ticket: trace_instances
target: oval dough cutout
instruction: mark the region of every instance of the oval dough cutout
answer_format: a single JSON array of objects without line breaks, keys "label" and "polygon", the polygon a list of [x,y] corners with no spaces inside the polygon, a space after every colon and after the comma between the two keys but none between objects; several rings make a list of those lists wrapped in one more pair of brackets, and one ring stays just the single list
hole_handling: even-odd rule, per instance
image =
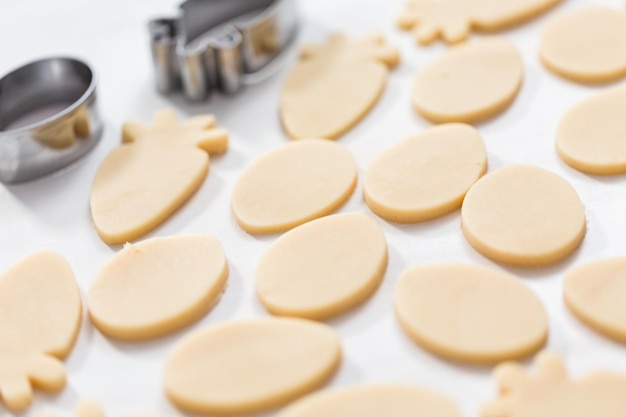
[{"label": "oval dough cutout", "polygon": [[182,328],[198,319],[208,312],[218,300],[226,284],[228,273],[228,265],[221,244],[214,238],[207,235],[190,235],[149,239],[135,244],[127,245],[108,262],[98,275],[89,292],[88,302],[91,321],[106,335],[113,338],[132,341],[149,339],[167,334]]},{"label": "oval dough cutout", "polygon": [[485,175],[468,192],[462,206],[462,228],[467,241],[480,253],[494,261],[515,266],[530,267],[544,266],[556,263],[571,254],[581,243],[586,231],[585,210],[574,188],[565,180],[549,171],[534,166],[521,164],[507,166]]},{"label": "oval dough cutout", "polygon": [[560,122],[556,136],[556,149],[562,160],[572,167],[582,172],[594,175],[613,175],[626,173],[626,118],[623,113],[626,108],[626,87],[621,87],[614,89],[608,90],[577,105],[567,112]]},{"label": "oval dough cutout", "polygon": [[239,225],[248,232],[262,234],[282,232],[309,221],[331,213],[345,203],[354,191],[357,181],[357,168],[355,160],[347,150],[334,142],[318,139],[310,139],[287,144],[260,157],[247,168],[236,183],[232,199],[232,210]]},{"label": "oval dough cutout", "polygon": [[336,139],[358,123],[375,105],[384,91],[390,68],[397,66],[400,60],[398,50],[386,44],[382,36],[369,36],[358,39],[350,39],[341,34],[331,35],[325,44],[305,45],[298,62],[288,75],[281,91],[280,115],[282,123],[288,135],[294,139],[319,138]]},{"label": "oval dough cutout", "polygon": [[371,296],[383,280],[387,264],[387,244],[382,230],[375,221],[365,215],[356,213],[348,213],[324,217],[302,225],[286,233],[273,243],[261,259],[256,272],[256,284],[258,297],[267,310],[273,314],[314,319],[325,319],[339,314],[361,303]]},{"label": "oval dough cutout", "polygon": [[508,107],[514,100],[522,84],[523,78],[523,64],[520,54],[512,43],[503,39],[497,38],[477,41],[455,47],[422,69],[417,75],[412,90],[413,103],[417,111],[425,118],[435,123],[456,122],[473,123],[494,116]]},{"label": "oval dough cutout", "polygon": [[66,376],[61,360],[68,356],[73,347],[79,332],[82,319],[82,305],[79,290],[71,267],[61,255],[52,251],[39,251],[22,259],[0,275],[0,393],[6,409],[13,411],[23,411],[31,405],[33,398],[33,388],[49,391],[59,391],[66,385]]},{"label": "oval dough cutout", "polygon": [[473,183],[483,175],[487,168],[487,158],[485,146],[478,132],[471,126],[460,124],[447,124],[429,129],[402,141],[385,150],[368,166],[364,176],[364,194],[365,200],[372,211],[384,219],[395,222],[408,223],[430,220],[447,214],[461,207],[464,196]]},{"label": "oval dough cutout", "polygon": [[586,6],[558,15],[548,23],[541,34],[540,47],[540,54],[543,64],[551,71],[565,78],[581,83],[606,82],[613,81],[626,76],[626,12],[599,6]]},{"label": "oval dough cutout", "polygon": [[589,263],[572,270],[566,274],[564,285],[564,296],[566,304],[573,313],[582,321],[595,330],[622,343],[626,343],[626,302],[626,256]]},{"label": "oval dough cutout", "polygon": [[386,384],[384,385],[371,385],[329,390],[312,394],[296,402],[279,413],[276,417],[379,417],[383,416],[398,417],[460,417],[456,406],[446,397],[436,392],[410,385]]},{"label": "oval dough cutout", "polygon": [[397,318],[403,328],[419,345],[440,356],[458,361],[473,363],[492,363],[519,358],[532,354],[544,345],[548,332],[547,316],[542,304],[536,295],[514,277],[502,271],[469,265],[443,264],[416,267],[402,273],[395,289],[395,306]]},{"label": "oval dough cutout", "polygon": [[277,318],[232,322],[218,325],[198,331],[186,337],[177,345],[167,361],[165,372],[165,385],[168,396],[176,405],[188,412],[224,414],[247,413],[257,412],[282,405],[319,387],[336,371],[341,359],[340,341],[333,329],[325,325],[300,319]]}]

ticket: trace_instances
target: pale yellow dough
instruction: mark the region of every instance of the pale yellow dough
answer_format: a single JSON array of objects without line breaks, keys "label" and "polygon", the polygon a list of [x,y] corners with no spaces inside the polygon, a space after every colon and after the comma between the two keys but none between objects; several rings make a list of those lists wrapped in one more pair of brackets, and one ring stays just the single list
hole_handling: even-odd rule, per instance
[{"label": "pale yellow dough", "polygon": [[413,30],[416,40],[422,45],[428,44],[440,38],[449,43],[455,43],[465,40],[472,29],[483,31],[496,31],[520,23],[534,17],[559,3],[562,0],[416,0],[409,0],[405,9],[398,19],[398,26],[404,30]]},{"label": "pale yellow dough", "polygon": [[541,35],[540,46],[540,55],[543,63],[548,69],[561,76],[577,82],[588,83],[613,81],[626,76],[626,12],[601,6],[586,6],[558,15],[546,25]]},{"label": "pale yellow dough", "polygon": [[[105,417],[106,415],[103,410],[99,402],[91,399],[83,399],[76,404],[74,408],[74,417]],[[37,413],[37,417],[59,417],[55,412],[45,411],[38,414]],[[139,414],[135,413],[128,416],[129,417],[154,417],[148,414]]]},{"label": "pale yellow dough", "polygon": [[620,87],[602,92],[598,95],[580,103],[567,112],[560,122],[556,136],[556,148],[559,155],[568,165],[582,172],[595,175],[613,175],[626,173],[626,118],[623,113],[626,108],[626,87]]},{"label": "pale yellow dough", "polygon": [[184,204],[202,184],[209,170],[209,154],[218,154],[226,151],[228,144],[228,134],[226,130],[215,127],[215,118],[211,115],[193,117],[182,123],[178,123],[176,114],[172,109],[156,113],[153,126],[134,122],[127,122],[123,128],[123,145],[113,150],[102,163],[93,181],[91,195],[91,211],[93,222],[100,237],[108,244],[121,244],[137,239],[157,227]]},{"label": "pale yellow dough", "polygon": [[29,407],[33,399],[33,387],[48,391],[60,391],[66,384],[66,375],[60,359],[64,359],[70,352],[75,342],[80,328],[82,313],[80,294],[71,267],[61,255],[51,251],[40,251],[23,258],[0,276],[0,396],[6,408],[12,411],[22,411]]},{"label": "pale yellow dough", "polygon": [[456,406],[446,397],[438,393],[412,385],[388,384],[380,384],[378,385],[368,385],[329,390],[309,395],[291,405],[277,415],[276,417],[381,417],[385,416],[394,417],[460,417]]},{"label": "pale yellow dough", "polygon": [[125,340],[143,340],[164,335],[184,327],[206,314],[218,300],[226,284],[228,273],[228,265],[221,244],[214,238],[207,235],[191,235],[149,239],[135,244],[128,244],[108,262],[98,275],[89,292],[88,301],[90,317],[95,326],[109,337]]},{"label": "pale yellow dough", "polygon": [[282,123],[288,135],[293,139],[312,138],[336,139],[360,121],[374,106],[384,90],[389,70],[399,64],[399,54],[397,49],[387,45],[381,36],[375,35],[352,40],[339,33],[330,37],[326,44],[305,45],[299,61],[287,77],[281,92],[281,104],[280,112]]},{"label": "pale yellow dough", "polygon": [[593,262],[576,268],[566,274],[564,285],[564,298],[567,306],[580,320],[602,334],[626,344],[626,341],[626,287],[626,257],[621,257]]},{"label": "pale yellow dough", "polygon": [[339,338],[332,328],[318,323],[299,319],[275,318],[229,322],[198,331],[184,338],[174,349],[167,361],[164,375],[166,392],[171,401],[185,411],[196,413],[231,414],[252,413],[279,406],[316,389],[334,374],[340,362],[341,350]]},{"label": "pale yellow dough", "polygon": [[238,180],[233,191],[232,208],[235,217],[240,226],[248,232],[262,234],[282,232],[314,219],[331,213],[344,204],[354,191],[357,181],[357,167],[354,158],[347,150],[336,143],[320,139],[312,139],[289,143],[260,157],[247,168]]},{"label": "pale yellow dough", "polygon": [[482,410],[481,417],[588,417],[592,416],[613,417],[623,417],[626,409],[626,374],[608,371],[597,371],[575,380],[569,379],[562,359],[554,353],[542,352],[535,359],[537,369],[534,375],[527,373],[521,365],[516,363],[506,363],[497,367],[494,374],[499,386],[500,397],[487,404]]},{"label": "pale yellow dough", "polygon": [[387,244],[382,230],[377,223],[365,215],[356,213],[348,213],[324,217],[307,223],[289,231],[273,243],[260,260],[256,273],[256,285],[258,297],[267,310],[276,315],[292,316],[313,319],[326,319],[344,312],[368,299],[382,282],[387,264]]},{"label": "pale yellow dough", "polygon": [[406,223],[421,222],[442,216],[460,208],[464,197],[471,185],[483,175],[487,168],[487,158],[485,146],[478,132],[471,126],[460,124],[447,124],[429,129],[393,145],[381,153],[367,168],[364,175],[364,198],[371,210],[384,219],[395,222]]},{"label": "pale yellow dough", "polygon": [[549,265],[560,261],[572,253],[581,243],[586,231],[585,210],[574,188],[562,178],[544,169],[529,165],[520,164],[507,166],[485,175],[468,192],[462,206],[462,230],[468,242],[480,253],[496,262],[523,267],[536,267]]},{"label": "pale yellow dough", "polygon": [[523,80],[523,65],[521,57],[515,46],[509,41],[499,38],[476,41],[453,48],[418,72],[412,90],[413,103],[417,111],[425,118],[435,123],[456,122],[473,123],[493,116],[501,112],[511,104],[517,95]]},{"label": "pale yellow dough", "polygon": [[457,264],[440,264],[415,267],[402,273],[395,289],[395,308],[398,321],[411,338],[421,346],[440,356],[457,361],[473,363],[497,363],[505,360],[521,358],[534,353],[544,345],[548,334],[547,315],[541,302],[534,293],[514,277],[504,272],[477,266]]}]

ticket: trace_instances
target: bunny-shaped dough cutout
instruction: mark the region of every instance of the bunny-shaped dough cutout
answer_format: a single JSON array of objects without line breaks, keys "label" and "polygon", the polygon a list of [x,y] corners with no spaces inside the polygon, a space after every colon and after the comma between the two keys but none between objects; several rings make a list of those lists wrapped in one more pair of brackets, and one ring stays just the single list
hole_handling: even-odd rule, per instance
[{"label": "bunny-shaped dough cutout", "polygon": [[385,88],[389,69],[398,65],[400,59],[398,50],[386,44],[382,36],[374,34],[357,39],[349,39],[341,34],[333,34],[325,44],[311,44],[303,47],[299,61],[288,76],[282,88],[280,113],[283,126],[289,136],[294,139],[313,138],[335,139],[342,135],[360,121],[375,105]]},{"label": "bunny-shaped dough cutout", "polygon": [[545,11],[560,2],[562,0],[503,0],[499,1],[487,0],[409,0],[404,10],[399,16],[398,25],[400,29],[413,31],[419,44],[428,45],[440,37],[448,43],[455,43],[465,40],[473,28],[484,31],[494,31],[523,22]]},{"label": "bunny-shaped dough cutout", "polygon": [[8,410],[21,411],[29,407],[33,398],[33,387],[48,391],[59,391],[65,386],[66,378],[61,360],[69,354],[77,337],[81,323],[82,309],[80,296],[71,267],[61,255],[51,251],[40,251],[24,258],[0,275],[0,397]]},{"label": "bunny-shaped dough cutout", "polygon": [[500,397],[487,404],[482,411],[482,417],[537,417],[556,416],[579,417],[599,416],[606,417],[623,417],[626,409],[626,375],[608,371],[597,371],[577,380],[569,380],[562,358],[550,352],[542,352],[535,359],[537,370],[535,375],[528,375],[520,364],[514,363],[505,363],[496,367],[495,376],[500,386]]},{"label": "bunny-shaped dough cutout", "polygon": [[91,213],[96,230],[103,241],[109,244],[120,244],[134,240],[153,230],[183,205],[198,189],[208,174],[209,166],[209,154],[220,154],[226,151],[228,146],[228,132],[224,129],[215,127],[215,118],[211,115],[195,116],[179,124],[174,110],[164,110],[156,113],[153,126],[130,121],[124,125],[122,134],[123,144],[109,153],[97,172],[92,185],[91,198]]}]

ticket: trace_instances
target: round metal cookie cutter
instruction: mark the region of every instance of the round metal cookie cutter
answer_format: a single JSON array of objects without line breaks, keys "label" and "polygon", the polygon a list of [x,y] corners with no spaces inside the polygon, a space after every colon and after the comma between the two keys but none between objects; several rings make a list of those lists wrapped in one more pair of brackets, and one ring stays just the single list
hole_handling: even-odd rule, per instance
[{"label": "round metal cookie cutter", "polygon": [[51,173],[65,167],[85,155],[96,145],[102,134],[103,124],[97,108],[96,95],[96,75],[90,66],[80,60],[64,57],[54,57],[31,62],[11,72],[0,79],[0,181],[7,183],[16,183],[31,180]]}]

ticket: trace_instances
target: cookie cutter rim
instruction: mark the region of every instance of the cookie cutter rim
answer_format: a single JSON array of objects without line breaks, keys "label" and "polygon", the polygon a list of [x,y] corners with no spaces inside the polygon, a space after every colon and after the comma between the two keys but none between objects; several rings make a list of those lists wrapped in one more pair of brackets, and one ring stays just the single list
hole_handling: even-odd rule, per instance
[{"label": "cookie cutter rim", "polygon": [[[56,55],[39,58],[14,67],[0,76],[0,183],[13,184],[34,180],[61,170],[67,167],[86,156],[99,142],[104,129],[103,123],[99,112],[96,93],[98,81],[98,74],[89,63],[77,57],[64,55]],[[71,131],[68,142],[54,142],[56,134]],[[82,123],[83,129],[79,134],[75,129],[79,119]],[[47,107],[46,116],[39,116],[37,112],[42,112]],[[21,120],[20,126],[14,128],[10,126]],[[59,107],[53,111],[49,111],[51,106]],[[28,121],[22,119],[34,119]]]},{"label": "cookie cutter rim", "polygon": [[[150,20],[148,24],[153,64],[155,70],[157,89],[162,95],[182,90],[186,98],[192,101],[203,101],[215,90],[227,93],[235,93],[245,85],[254,83],[266,77],[273,68],[271,64],[293,43],[297,33],[298,23],[295,0],[187,0],[179,5],[179,14],[173,17],[163,17]],[[260,51],[258,46],[268,38],[274,38],[274,51]],[[255,13],[243,23],[232,20]],[[214,33],[218,28],[220,33]]]},{"label": "cookie cutter rim", "polygon": [[61,60],[71,61],[77,64],[82,65],[90,72],[91,80],[85,92],[75,101],[64,109],[54,113],[54,114],[43,119],[17,128],[5,129],[0,128],[0,140],[4,134],[20,133],[24,133],[30,130],[45,126],[59,119],[68,115],[77,109],[87,101],[95,92],[97,84],[97,75],[92,66],[80,59],[69,56],[51,56],[37,59],[15,67],[9,71],[0,78],[0,86],[5,79],[15,75],[20,72],[34,66],[43,64],[48,61]]}]

